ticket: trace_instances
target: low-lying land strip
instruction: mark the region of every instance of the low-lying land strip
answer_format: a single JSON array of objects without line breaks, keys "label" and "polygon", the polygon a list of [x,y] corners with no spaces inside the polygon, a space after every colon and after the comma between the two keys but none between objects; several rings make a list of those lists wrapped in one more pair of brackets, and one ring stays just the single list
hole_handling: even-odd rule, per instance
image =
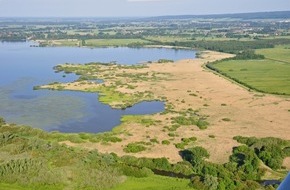
[{"label": "low-lying land strip", "polygon": [[148,45],[152,44],[152,42],[145,39],[142,39],[138,38],[134,39],[130,38],[131,39],[90,39],[86,40],[74,39],[70,39],[50,40],[37,40],[38,43],[39,41],[40,46],[69,46],[88,47],[106,47],[110,46],[114,47],[123,46],[129,47],[127,46],[141,46]]}]

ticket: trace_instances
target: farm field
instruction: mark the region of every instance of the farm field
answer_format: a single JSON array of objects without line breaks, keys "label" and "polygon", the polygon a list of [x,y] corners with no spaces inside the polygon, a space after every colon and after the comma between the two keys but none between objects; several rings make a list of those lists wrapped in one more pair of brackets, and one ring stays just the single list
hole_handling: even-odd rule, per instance
[{"label": "farm field", "polygon": [[275,48],[267,49],[262,49],[256,50],[257,55],[258,54],[261,54],[265,56],[266,58],[280,61],[284,62],[288,62],[290,65],[290,45],[286,45],[282,46],[276,46]]},{"label": "farm field", "polygon": [[265,55],[265,59],[257,60],[229,60],[211,64],[210,65],[217,69],[220,72],[225,75],[246,86],[259,91],[269,93],[290,95],[290,75],[289,77],[290,69],[290,50],[289,45],[281,45],[274,48],[260,49],[256,50],[257,54]]},{"label": "farm field", "polygon": [[222,73],[252,88],[262,92],[278,94],[285,94],[290,95],[290,64],[284,63],[277,61],[270,60],[264,59],[266,60],[233,60],[220,62],[212,65],[216,68]]},{"label": "farm field", "polygon": [[183,37],[172,35],[170,36],[150,36],[146,37],[146,39],[160,42],[164,43],[167,42],[174,42],[176,41],[181,42],[190,41],[192,40],[188,37]]}]

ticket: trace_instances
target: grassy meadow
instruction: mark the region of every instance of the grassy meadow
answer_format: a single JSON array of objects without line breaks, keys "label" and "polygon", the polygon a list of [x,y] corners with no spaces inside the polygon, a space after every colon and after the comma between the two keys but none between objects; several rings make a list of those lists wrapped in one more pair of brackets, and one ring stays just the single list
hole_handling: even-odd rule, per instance
[{"label": "grassy meadow", "polygon": [[161,190],[194,190],[193,188],[189,186],[189,180],[184,179],[180,179],[168,177],[154,175],[149,177],[144,178],[140,178],[128,177],[126,181],[123,183],[111,189],[112,190],[152,190],[156,189]]},{"label": "grassy meadow", "polygon": [[[112,188],[108,189],[109,190],[152,190],[156,189],[161,190],[194,190],[193,188],[189,186],[189,180],[185,179],[181,179],[168,177],[153,175],[151,176],[143,178],[129,177],[128,176],[124,183],[122,183]],[[9,184],[1,183],[0,186],[0,190],[33,190],[36,188],[32,187],[22,187],[18,185],[14,184]],[[39,190],[43,190],[52,189],[56,188],[43,187],[45,188],[37,189]]]},{"label": "grassy meadow", "polygon": [[284,62],[288,62],[290,65],[290,45],[286,45],[282,46],[276,46],[275,48],[267,49],[262,49],[256,50],[257,55],[258,54],[261,54],[265,56],[266,58],[280,61]]},{"label": "grassy meadow", "polygon": [[228,60],[211,64],[211,65],[221,73],[246,86],[259,91],[268,93],[290,95],[290,45],[285,45],[281,46],[277,46],[274,48],[262,49],[256,50],[257,54],[265,55],[265,59],[249,60]]},{"label": "grassy meadow", "polygon": [[264,59],[266,60],[235,60],[225,61],[215,64],[214,63],[214,67],[218,69],[221,73],[225,74],[229,77],[259,91],[270,93],[279,94],[285,94],[290,95],[290,64]]}]

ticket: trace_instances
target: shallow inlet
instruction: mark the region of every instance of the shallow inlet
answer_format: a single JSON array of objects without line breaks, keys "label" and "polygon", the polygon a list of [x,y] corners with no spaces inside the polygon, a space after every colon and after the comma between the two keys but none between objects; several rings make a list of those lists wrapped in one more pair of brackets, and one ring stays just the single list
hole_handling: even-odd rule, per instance
[{"label": "shallow inlet", "polygon": [[45,90],[33,91],[33,86],[51,83],[52,82],[68,82],[77,79],[77,76],[70,74],[63,77],[63,73],[54,73],[53,68],[56,64],[71,63],[108,62],[115,61],[122,64],[134,64],[146,61],[153,61],[161,59],[179,60],[182,59],[195,59],[195,51],[182,49],[182,50],[159,48],[129,48],[125,47],[115,48],[96,48],[92,49],[88,48],[66,47],[46,47],[42,48],[34,47],[30,47],[31,42],[23,43],[0,43],[0,116],[4,117],[8,122],[27,125],[49,131],[57,130],[63,132],[100,132],[109,131],[114,127],[120,124],[120,119],[122,115],[133,114],[151,114],[164,111],[164,103],[156,101],[152,102],[142,102],[132,107],[125,110],[117,110],[99,102],[97,93],[89,93],[65,91],[51,91]]}]

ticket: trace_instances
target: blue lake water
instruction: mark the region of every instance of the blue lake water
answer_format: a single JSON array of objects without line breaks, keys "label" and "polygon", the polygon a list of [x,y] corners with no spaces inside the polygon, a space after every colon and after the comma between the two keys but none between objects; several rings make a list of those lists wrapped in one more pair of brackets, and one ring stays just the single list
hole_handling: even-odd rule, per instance
[{"label": "blue lake water", "polygon": [[120,64],[134,64],[142,62],[164,59],[178,60],[181,59],[195,59],[195,52],[191,50],[179,50],[160,48],[129,48],[125,47],[113,48],[96,48],[58,47],[46,47],[42,48],[34,47],[30,47],[31,42],[19,43],[0,43],[0,116],[4,117],[8,122],[13,123],[27,125],[49,131],[57,130],[63,132],[101,132],[108,131],[119,124],[122,115],[133,114],[150,114],[160,112],[164,110],[164,102],[142,102],[132,107],[125,110],[112,109],[110,106],[103,104],[98,101],[98,94],[94,93],[89,93],[65,91],[55,91],[43,90],[33,91],[33,86],[45,84],[53,82],[69,82],[77,79],[77,76],[70,74],[63,78],[63,73],[54,73],[52,67],[58,64],[70,63],[107,62],[116,62]]}]

